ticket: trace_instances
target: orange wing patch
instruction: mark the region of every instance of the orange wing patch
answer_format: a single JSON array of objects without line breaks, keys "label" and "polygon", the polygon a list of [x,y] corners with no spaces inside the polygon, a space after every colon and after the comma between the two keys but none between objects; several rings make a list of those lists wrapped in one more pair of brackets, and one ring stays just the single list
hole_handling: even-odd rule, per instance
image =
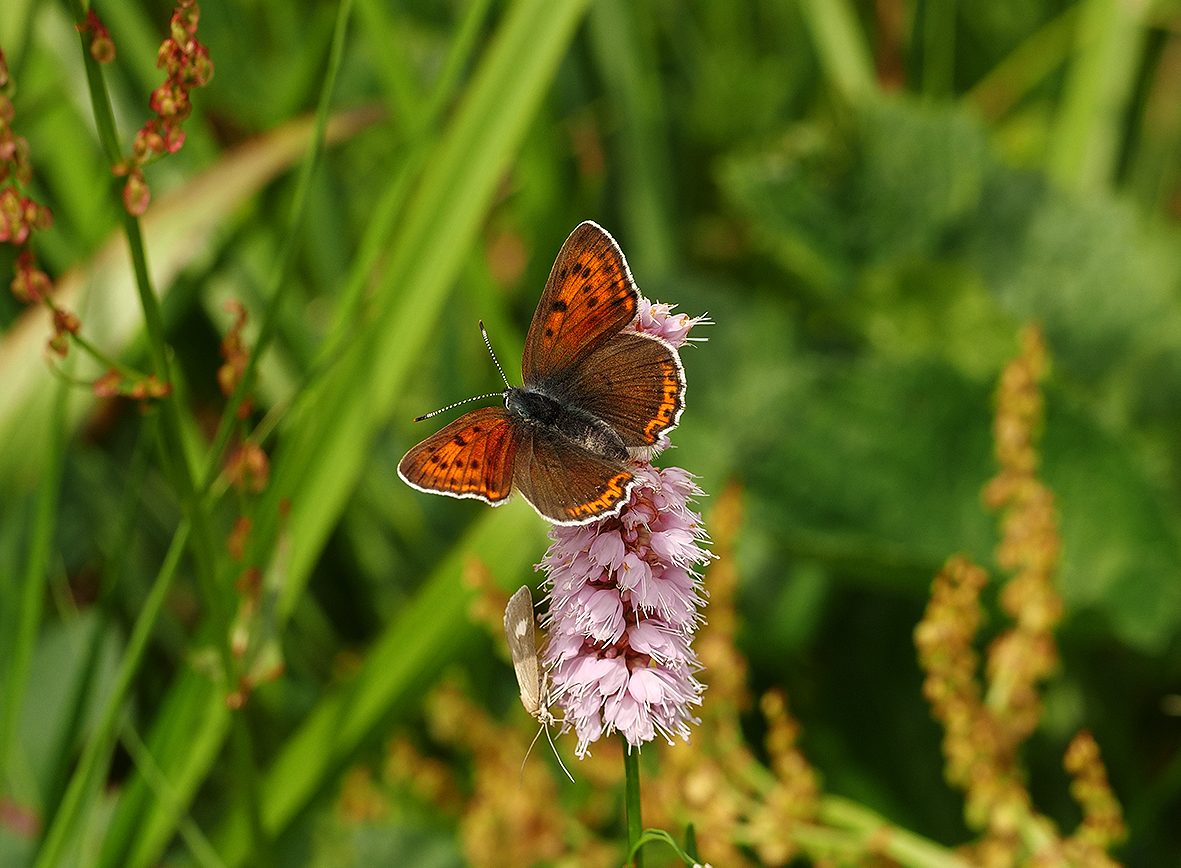
[{"label": "orange wing patch", "polygon": [[627,485],[634,478],[632,472],[624,471],[617,474],[608,481],[599,495],[594,499],[587,502],[566,507],[565,511],[569,519],[573,521],[586,520],[610,512],[624,497],[627,493]]},{"label": "orange wing patch", "polygon": [[679,373],[675,364],[670,361],[660,365],[662,397],[653,418],[644,426],[644,436],[648,444],[655,443],[660,433],[672,425],[682,404],[682,386]]},{"label": "orange wing patch", "polygon": [[510,495],[516,446],[510,421],[504,408],[484,408],[465,415],[411,449],[399,463],[398,473],[407,483],[420,490],[464,498],[477,498],[495,504],[503,501]]}]

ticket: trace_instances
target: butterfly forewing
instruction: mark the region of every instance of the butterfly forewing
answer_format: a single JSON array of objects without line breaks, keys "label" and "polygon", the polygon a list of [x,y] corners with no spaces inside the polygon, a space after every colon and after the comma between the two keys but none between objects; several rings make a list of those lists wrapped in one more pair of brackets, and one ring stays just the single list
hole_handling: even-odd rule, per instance
[{"label": "butterfly forewing", "polygon": [[560,525],[583,524],[619,513],[634,483],[634,476],[623,462],[599,457],[573,442],[540,430],[522,438],[517,454],[514,482],[525,498],[546,519]]},{"label": "butterfly forewing", "polygon": [[512,423],[504,407],[488,407],[469,412],[410,450],[398,465],[398,473],[405,482],[420,490],[464,498],[478,498],[494,505],[502,503],[511,492],[516,444]]},{"label": "butterfly forewing", "polygon": [[546,705],[544,672],[541,666],[536,640],[531,592],[528,586],[522,586],[510,599],[504,612],[504,629],[518,683],[522,705],[530,715],[542,722],[549,716]]},{"label": "butterfly forewing", "polygon": [[608,423],[620,436],[627,447],[654,446],[661,434],[676,426],[684,403],[685,380],[680,359],[675,348],[661,340],[634,331],[617,335],[594,352],[570,377],[567,383],[572,403]]},{"label": "butterfly forewing", "polygon": [[525,387],[535,387],[561,381],[583,359],[623,329],[635,316],[639,295],[622,252],[610,234],[593,222],[587,221],[579,225],[565,241],[554,264],[527,334],[522,368]]}]

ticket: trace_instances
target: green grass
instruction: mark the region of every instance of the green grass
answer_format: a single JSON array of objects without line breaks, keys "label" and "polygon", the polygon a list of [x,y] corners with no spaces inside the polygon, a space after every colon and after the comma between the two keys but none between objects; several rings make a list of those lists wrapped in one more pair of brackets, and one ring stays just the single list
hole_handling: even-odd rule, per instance
[{"label": "green grass", "polygon": [[[734,555],[741,582],[739,641],[755,688],[785,687],[826,788],[911,830],[916,849],[968,839],[957,800],[939,781],[939,735],[920,696],[911,634],[935,571],[956,550],[990,564],[997,531],[978,494],[991,472],[991,392],[1025,322],[1041,324],[1053,359],[1041,464],[1062,521],[1063,664],[1026,757],[1038,806],[1067,830],[1077,822],[1058,759],[1077,728],[1094,730],[1132,830],[1119,858],[1144,866],[1177,860],[1181,777],[1162,704],[1181,674],[1181,257],[1177,219],[1181,125],[1176,119],[1175,3],[1133,9],[1117,2],[907,3],[896,23],[874,17],[884,5],[827,0],[710,2],[347,0],[339,4],[202,4],[200,34],[217,69],[210,86],[195,90],[184,149],[146,169],[154,204],[141,220],[124,215],[110,164],[146,118],[169,7],[156,3],[99,6],[119,54],[99,68],[74,30],[75,5],[14,2],[0,22],[17,134],[26,138],[35,175],[28,192],[56,215],[33,245],[88,344],[126,368],[167,378],[172,395],[149,406],[95,398],[87,386],[109,366],[75,345],[65,363],[47,358],[48,318],[3,294],[0,318],[0,801],[40,821],[34,834],[0,821],[0,864],[326,864],[342,772],[403,731],[425,745],[424,698],[447,672],[466,671],[478,703],[500,709],[516,689],[469,613],[474,592],[461,580],[475,558],[507,589],[527,580],[545,548],[544,525],[520,503],[498,511],[414,492],[396,478],[397,458],[428,430],[410,418],[497,383],[474,324],[484,318],[501,359],[514,360],[556,248],[580,219],[595,219],[619,237],[643,293],[713,317],[709,343],[685,351],[688,405],[667,460],[697,472],[707,492],[739,485],[746,508]],[[249,373],[229,400],[216,388],[230,297],[248,308]],[[223,478],[226,455],[248,435],[271,457],[266,490],[243,495]],[[410,812],[373,832],[458,851],[456,821]],[[241,618],[236,581],[255,567],[263,590],[242,657],[228,643]],[[278,658],[285,668],[231,712],[226,694]],[[225,541],[239,515],[253,522],[242,560],[231,558]],[[0,244],[5,284],[16,257]]]}]

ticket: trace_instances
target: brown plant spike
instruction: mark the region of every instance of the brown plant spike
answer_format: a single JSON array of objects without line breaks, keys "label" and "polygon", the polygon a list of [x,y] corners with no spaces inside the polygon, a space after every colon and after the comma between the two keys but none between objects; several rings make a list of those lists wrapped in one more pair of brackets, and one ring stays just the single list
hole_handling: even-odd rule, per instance
[{"label": "brown plant spike", "polygon": [[1106,851],[1125,840],[1127,833],[1121,807],[1110,787],[1097,742],[1089,731],[1080,731],[1071,742],[1064,757],[1064,768],[1072,776],[1071,793],[1083,812],[1083,821],[1073,836],[1064,843],[1064,852],[1072,864],[1103,865],[1117,864],[1107,856]]},{"label": "brown plant spike", "polygon": [[123,195],[125,209],[134,216],[141,216],[146,212],[151,196],[143,171],[144,167],[159,158],[180,150],[186,140],[182,125],[191,113],[190,90],[209,83],[213,74],[213,66],[206,47],[196,38],[200,14],[197,0],[179,0],[171,18],[168,37],[163,41],[158,51],[157,66],[165,70],[167,79],[150,95],[149,106],[156,116],[146,121],[135,137],[132,155],[112,168],[116,175],[127,177]]},{"label": "brown plant spike", "polygon": [[68,351],[70,335],[80,331],[81,323],[74,314],[58,306],[52,298],[52,281],[40,267],[33,252],[32,241],[37,232],[49,229],[53,224],[53,215],[49,208],[37,202],[25,193],[33,178],[28,142],[14,133],[15,109],[10,96],[11,83],[4,54],[0,49],[0,243],[11,244],[16,250],[14,273],[10,288],[15,298],[23,304],[44,304],[51,311],[53,330],[48,346],[51,352],[64,357]]},{"label": "brown plant spike", "polygon": [[985,487],[984,502],[1001,515],[997,563],[1011,575],[1000,591],[1001,608],[1014,622],[988,647],[985,683],[981,685],[975,644],[982,619],[980,594],[989,581],[986,572],[963,556],[952,556],[934,581],[927,610],[914,635],[920,663],[926,674],[923,692],[944,732],[945,775],[950,783],[964,790],[968,825],[984,833],[966,852],[973,864],[1002,866],[1032,860],[1041,864],[1114,865],[1105,850],[1122,839],[1123,827],[1119,806],[1112,794],[1093,738],[1081,733],[1067,753],[1067,769],[1076,778],[1071,790],[1084,810],[1084,823],[1073,837],[1062,839],[1052,823],[1033,808],[1019,756],[1020,745],[1035,730],[1041,715],[1040,687],[1059,663],[1053,631],[1063,616],[1063,604],[1054,583],[1062,546],[1053,494],[1038,478],[1037,440],[1043,423],[1044,404],[1039,385],[1048,364],[1042,333],[1032,326],[1022,331],[1020,355],[1004,369],[997,392],[994,431],[998,473]]},{"label": "brown plant spike", "polygon": [[1021,355],[1004,370],[998,392],[994,432],[996,457],[1001,470],[987,485],[984,495],[987,505],[1001,514],[1001,540],[996,553],[998,565],[1012,574],[1001,592],[1001,606],[1014,620],[1015,626],[998,638],[989,651],[989,687],[987,705],[1007,720],[1015,740],[1024,740],[1036,726],[1041,710],[1037,688],[1057,667],[1058,657],[1053,632],[1063,614],[1063,603],[1053,583],[1062,549],[1053,494],[1036,476],[1039,460],[1035,443],[1043,423],[1044,402],[1038,386],[1047,365],[1046,349],[1040,331],[1031,326],[1023,330]]}]

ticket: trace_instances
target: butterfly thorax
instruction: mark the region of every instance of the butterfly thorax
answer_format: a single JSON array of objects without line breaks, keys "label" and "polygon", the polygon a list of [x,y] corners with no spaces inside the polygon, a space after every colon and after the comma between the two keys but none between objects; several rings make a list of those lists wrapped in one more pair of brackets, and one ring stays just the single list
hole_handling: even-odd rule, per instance
[{"label": "butterfly thorax", "polygon": [[598,456],[619,460],[628,458],[628,451],[621,437],[609,424],[586,411],[558,400],[539,390],[513,387],[506,390],[505,405],[511,415],[528,422],[547,433],[574,442]]}]

